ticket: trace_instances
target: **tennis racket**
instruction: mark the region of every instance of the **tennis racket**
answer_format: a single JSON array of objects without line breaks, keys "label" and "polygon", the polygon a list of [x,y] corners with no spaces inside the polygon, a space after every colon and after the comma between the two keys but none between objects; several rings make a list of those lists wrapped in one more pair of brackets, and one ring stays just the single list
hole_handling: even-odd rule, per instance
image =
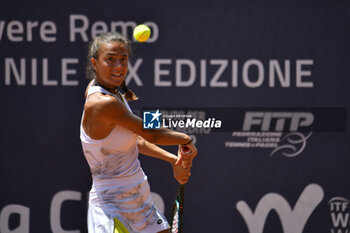
[{"label": "tennis racket", "polygon": [[[172,220],[171,232],[174,233],[182,233],[183,223],[182,219],[183,217],[184,197],[184,193],[185,187],[184,183],[183,185],[180,184],[178,189],[176,197],[173,205],[172,216],[171,218]],[[181,152],[188,153],[190,152],[190,149],[187,147],[183,147]]]},{"label": "tennis racket", "polygon": [[172,213],[173,213],[171,220],[172,218],[172,223],[171,232],[174,233],[182,233],[183,222],[182,219],[183,215],[184,199],[184,193],[185,185],[180,185],[177,192],[177,197],[176,195],[175,201],[173,205],[173,209]]}]

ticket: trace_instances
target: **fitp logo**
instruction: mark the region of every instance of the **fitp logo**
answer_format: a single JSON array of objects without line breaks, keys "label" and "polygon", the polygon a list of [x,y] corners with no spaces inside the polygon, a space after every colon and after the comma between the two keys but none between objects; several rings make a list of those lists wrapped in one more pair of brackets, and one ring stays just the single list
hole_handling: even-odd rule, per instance
[{"label": "fitp logo", "polygon": [[162,113],[159,112],[159,109],[156,110],[158,111],[144,111],[143,114],[143,128],[146,129],[157,129],[161,128],[161,117]]},{"label": "fitp logo", "polygon": [[[315,116],[313,112],[301,111],[248,111],[244,113],[242,132],[233,132],[232,136],[237,137],[247,137],[246,141],[226,142],[227,147],[265,148],[272,148],[271,156],[275,154],[281,154],[286,157],[294,157],[302,153],[306,147],[307,141],[312,134],[312,132],[296,132],[299,130],[306,131],[310,130],[311,131],[315,120]],[[283,132],[288,132],[284,137]]]}]

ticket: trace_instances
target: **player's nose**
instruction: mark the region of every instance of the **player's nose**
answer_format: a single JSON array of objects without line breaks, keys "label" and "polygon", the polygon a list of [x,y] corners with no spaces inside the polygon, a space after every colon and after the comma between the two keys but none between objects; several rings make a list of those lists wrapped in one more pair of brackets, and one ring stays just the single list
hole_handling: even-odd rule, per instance
[{"label": "player's nose", "polygon": [[121,69],[122,67],[122,61],[121,63],[120,59],[116,59],[113,64],[113,68],[116,69]]}]

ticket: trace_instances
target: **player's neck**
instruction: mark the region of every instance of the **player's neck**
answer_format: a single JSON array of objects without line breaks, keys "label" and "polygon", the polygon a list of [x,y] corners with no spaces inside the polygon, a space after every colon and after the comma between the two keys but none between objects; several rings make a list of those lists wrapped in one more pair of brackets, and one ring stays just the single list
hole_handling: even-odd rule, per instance
[{"label": "player's neck", "polygon": [[104,85],[100,83],[95,79],[94,80],[93,85],[102,87],[103,88],[113,94],[119,95],[119,92],[118,87],[114,88],[109,88]]},{"label": "player's neck", "polygon": [[117,95],[117,96],[124,104],[124,101],[122,96],[118,89],[118,87],[117,87],[114,89],[108,88],[99,83],[99,82],[95,79],[94,78],[93,85],[102,87],[103,88],[109,92],[113,94]]}]

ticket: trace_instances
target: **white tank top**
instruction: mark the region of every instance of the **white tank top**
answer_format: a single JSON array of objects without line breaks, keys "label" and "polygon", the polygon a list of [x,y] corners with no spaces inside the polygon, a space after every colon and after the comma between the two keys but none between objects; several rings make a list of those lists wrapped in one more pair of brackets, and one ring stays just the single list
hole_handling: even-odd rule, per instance
[{"label": "white tank top", "polygon": [[[90,168],[94,182],[98,182],[100,180],[112,179],[132,176],[138,172],[140,168],[140,163],[138,158],[137,135],[131,131],[118,125],[112,130],[108,136],[100,140],[91,139],[85,132],[82,126],[82,122],[81,120],[80,135],[83,151]],[[89,96],[97,92],[104,93],[116,97],[116,95],[111,93],[100,86],[90,85],[86,99],[86,102]],[[124,103],[131,113],[130,107],[122,95]]]}]

